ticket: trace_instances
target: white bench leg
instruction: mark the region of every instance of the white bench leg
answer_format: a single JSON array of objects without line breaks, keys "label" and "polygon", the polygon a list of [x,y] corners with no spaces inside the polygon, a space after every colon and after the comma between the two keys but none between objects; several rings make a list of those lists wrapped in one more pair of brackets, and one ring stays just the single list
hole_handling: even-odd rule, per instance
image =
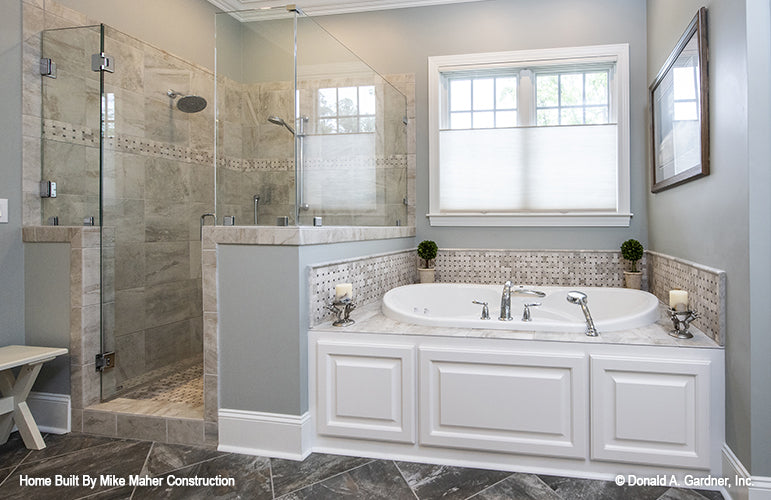
[{"label": "white bench leg", "polygon": [[25,444],[28,449],[40,450],[46,446],[27,404],[26,399],[33,386],[42,366],[42,362],[34,365],[26,365],[22,367],[17,378],[13,382],[13,376],[8,369],[0,374],[0,391],[6,396],[14,396],[14,410],[12,414],[4,415],[0,420],[0,439],[4,438],[6,442],[14,421]]}]

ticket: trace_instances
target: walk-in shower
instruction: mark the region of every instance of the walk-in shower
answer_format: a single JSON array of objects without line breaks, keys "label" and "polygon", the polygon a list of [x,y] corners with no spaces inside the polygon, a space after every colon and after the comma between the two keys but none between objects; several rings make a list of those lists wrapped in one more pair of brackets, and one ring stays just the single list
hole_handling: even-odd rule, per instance
[{"label": "walk-in shower", "polygon": [[[176,416],[203,418],[203,328],[200,237],[198,227],[200,214],[214,211],[214,114],[203,96],[214,96],[214,74],[104,25],[43,31],[41,54],[57,63],[57,79],[42,77],[42,177],[58,184],[58,196],[41,199],[43,225],[53,215],[64,225],[80,225],[92,216],[101,229],[100,263],[101,339],[80,339],[89,350],[81,376],[95,378],[101,389],[101,400],[144,400],[143,405],[159,405],[154,414],[163,415],[165,406]],[[114,63],[114,72],[92,70],[92,54],[107,54]],[[94,354],[114,353],[113,362],[100,373],[94,368]],[[189,91],[187,95],[170,89]]]},{"label": "walk-in shower", "polygon": [[[275,10],[216,15],[217,74],[104,25],[45,30],[42,34],[41,55],[57,65],[57,78],[42,76],[41,181],[57,182],[57,196],[40,199],[40,225],[57,220],[64,226],[82,226],[85,220],[99,227],[99,248],[75,248],[72,253],[99,263],[98,290],[92,289],[93,302],[79,304],[84,316],[73,316],[72,332],[81,332],[82,338],[72,338],[84,351],[73,371],[73,386],[99,394],[78,398],[85,403],[145,400],[172,408],[153,407],[153,416],[168,411],[180,418],[206,418],[216,420],[216,383],[206,387],[211,401],[203,395],[202,373],[216,376],[216,358],[204,369],[201,214],[216,218],[218,225],[229,215],[241,224],[274,224],[279,217],[287,217],[291,224],[311,224],[314,217],[323,217],[324,225],[397,225],[406,221],[406,102],[404,96],[312,20],[295,10],[274,18]],[[85,327],[87,314],[98,317],[99,328]],[[103,57],[110,60],[109,70],[91,64]],[[126,404],[118,411],[129,412],[142,405]]]}]

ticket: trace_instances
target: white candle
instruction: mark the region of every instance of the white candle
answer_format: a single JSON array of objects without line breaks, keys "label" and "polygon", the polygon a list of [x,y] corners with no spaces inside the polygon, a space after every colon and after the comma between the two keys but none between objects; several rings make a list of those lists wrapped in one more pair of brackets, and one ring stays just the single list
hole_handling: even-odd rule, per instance
[{"label": "white candle", "polygon": [[683,290],[671,290],[669,293],[669,304],[670,308],[679,311],[684,311],[688,310],[688,292]]},{"label": "white candle", "polygon": [[348,283],[342,283],[336,285],[335,290],[335,297],[336,301],[340,301],[345,299],[352,300],[352,284]]}]

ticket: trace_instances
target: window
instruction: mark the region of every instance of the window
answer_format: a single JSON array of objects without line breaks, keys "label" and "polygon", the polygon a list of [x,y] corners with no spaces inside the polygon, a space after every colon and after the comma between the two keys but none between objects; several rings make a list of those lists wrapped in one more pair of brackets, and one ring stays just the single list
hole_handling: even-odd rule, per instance
[{"label": "window", "polygon": [[450,128],[455,129],[512,127],[517,124],[517,79],[515,75],[479,78],[457,77],[449,79],[449,108]]},{"label": "window", "polygon": [[536,121],[538,126],[601,124],[609,123],[609,105],[608,82],[609,70],[598,71],[555,73],[540,73],[536,75]]},{"label": "window", "polygon": [[430,221],[432,225],[547,226],[629,226],[629,162],[628,45],[605,46],[436,57],[429,58]]},{"label": "window", "polygon": [[318,90],[318,122],[317,133],[322,134],[375,132],[376,97],[374,85],[364,86],[322,88]]}]

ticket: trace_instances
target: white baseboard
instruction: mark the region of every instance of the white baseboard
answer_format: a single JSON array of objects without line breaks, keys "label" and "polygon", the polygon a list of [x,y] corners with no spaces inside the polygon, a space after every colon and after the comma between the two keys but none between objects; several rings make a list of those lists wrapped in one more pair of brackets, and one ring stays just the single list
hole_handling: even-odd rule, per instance
[{"label": "white baseboard", "polygon": [[226,409],[220,409],[218,413],[219,443],[218,450],[220,451],[287,459],[296,460],[303,460],[312,452],[312,431],[309,412],[300,416]]},{"label": "white baseboard", "polygon": [[750,475],[746,468],[726,443],[722,448],[723,476],[729,478],[732,486],[723,492],[732,500],[771,500],[771,477]]},{"label": "white baseboard", "polygon": [[46,433],[60,434],[69,433],[71,430],[71,395],[39,392],[30,392],[26,401],[35,420],[40,431]]}]

